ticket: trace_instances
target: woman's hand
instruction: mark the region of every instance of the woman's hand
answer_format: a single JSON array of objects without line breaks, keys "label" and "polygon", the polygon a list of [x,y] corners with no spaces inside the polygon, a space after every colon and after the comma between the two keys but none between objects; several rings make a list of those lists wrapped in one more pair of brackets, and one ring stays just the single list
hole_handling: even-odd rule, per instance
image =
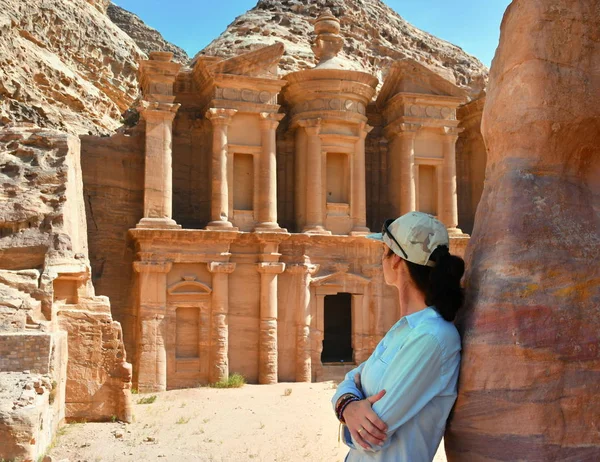
[{"label": "woman's hand", "polygon": [[[376,394],[363,400],[351,402],[344,410],[343,417],[354,441],[361,445],[361,446],[368,450],[372,448],[368,443],[381,446],[387,437],[386,432],[387,426],[372,409],[372,405],[378,401],[385,395],[386,391],[382,390]],[[362,390],[360,378],[360,374],[356,374],[354,380],[358,388]]]}]

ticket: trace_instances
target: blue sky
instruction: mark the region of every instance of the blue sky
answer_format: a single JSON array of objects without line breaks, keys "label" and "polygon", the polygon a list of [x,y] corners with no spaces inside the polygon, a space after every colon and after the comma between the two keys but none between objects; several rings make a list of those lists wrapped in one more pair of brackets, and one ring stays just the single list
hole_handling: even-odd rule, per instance
[{"label": "blue sky", "polygon": [[[459,46],[489,66],[494,55],[499,39],[499,29],[503,14],[511,0],[383,0],[386,4],[415,26],[436,36]],[[118,5],[136,14],[147,24],[161,32],[167,40],[183,48],[192,57],[214,39],[219,36],[234,19],[256,5],[256,0],[112,0]]]}]

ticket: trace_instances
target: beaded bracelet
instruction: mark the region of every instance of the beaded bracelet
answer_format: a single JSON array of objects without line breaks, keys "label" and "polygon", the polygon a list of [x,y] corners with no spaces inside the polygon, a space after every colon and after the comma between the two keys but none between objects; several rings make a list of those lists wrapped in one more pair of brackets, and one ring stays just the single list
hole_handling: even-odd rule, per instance
[{"label": "beaded bracelet", "polygon": [[343,417],[343,413],[346,407],[352,402],[356,401],[360,401],[360,398],[352,394],[345,394],[339,399],[336,408],[336,415],[338,419],[341,423],[345,424],[345,421]]}]

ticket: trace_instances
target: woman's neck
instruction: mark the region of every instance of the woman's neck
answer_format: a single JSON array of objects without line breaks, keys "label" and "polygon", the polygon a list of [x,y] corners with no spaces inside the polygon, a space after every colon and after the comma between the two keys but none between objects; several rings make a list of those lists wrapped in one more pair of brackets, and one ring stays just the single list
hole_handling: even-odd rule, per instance
[{"label": "woman's neck", "polygon": [[424,295],[417,289],[413,286],[409,285],[409,286],[402,288],[398,288],[399,300],[400,308],[402,316],[406,316],[417,312],[422,310],[428,306],[425,301]]}]

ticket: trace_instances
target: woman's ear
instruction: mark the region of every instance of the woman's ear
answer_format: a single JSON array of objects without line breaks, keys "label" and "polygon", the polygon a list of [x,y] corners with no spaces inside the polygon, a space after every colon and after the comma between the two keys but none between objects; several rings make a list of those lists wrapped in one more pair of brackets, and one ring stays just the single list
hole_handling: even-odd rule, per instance
[{"label": "woman's ear", "polygon": [[394,252],[393,257],[394,258],[393,265],[393,269],[398,269],[399,266],[402,262],[402,258],[397,255]]}]

